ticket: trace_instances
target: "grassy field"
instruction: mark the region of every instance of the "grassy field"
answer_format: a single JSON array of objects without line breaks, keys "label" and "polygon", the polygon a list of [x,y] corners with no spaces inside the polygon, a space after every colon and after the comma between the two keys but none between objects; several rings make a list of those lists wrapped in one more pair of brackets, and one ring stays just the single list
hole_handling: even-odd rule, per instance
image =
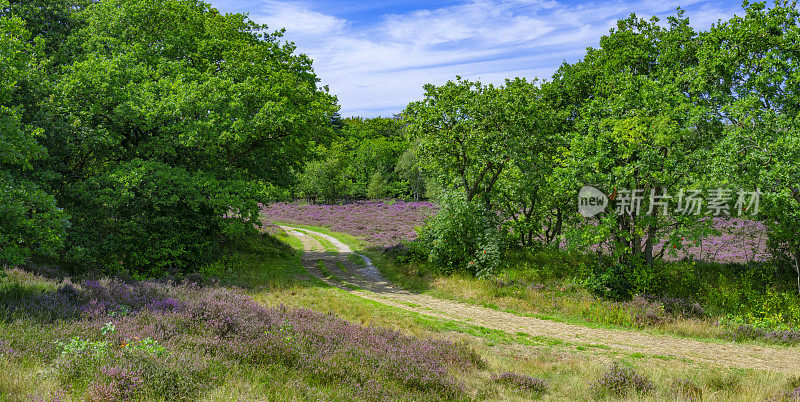
[{"label": "grassy field", "polygon": [[[458,273],[443,275],[426,262],[408,261],[385,255],[377,248],[365,252],[380,262],[381,272],[389,279],[411,290],[436,296],[537,318],[609,328],[631,328],[654,333],[663,333],[692,338],[747,341],[792,345],[800,344],[800,331],[797,326],[799,299],[790,292],[777,292],[769,288],[765,291],[753,276],[761,275],[760,265],[735,267],[725,264],[679,262],[662,264],[658,273],[662,278],[653,281],[663,283],[671,289],[655,289],[651,295],[637,295],[632,301],[618,302],[600,298],[588,290],[584,281],[588,276],[581,257],[548,251],[511,254],[498,274],[490,278],[479,278]],[[655,296],[666,293],[678,296],[673,297]]]},{"label": "grassy field", "polygon": [[[221,400],[263,399],[276,400],[432,400],[445,399],[560,400],[625,399],[666,400],[702,398],[706,400],[756,400],[788,393],[800,385],[800,379],[781,374],[706,367],[696,363],[659,356],[618,354],[600,345],[578,344],[493,330],[474,325],[438,319],[365,300],[312,278],[301,266],[298,241],[279,232],[272,238],[250,239],[234,246],[236,251],[223,262],[205,268],[206,275],[214,275],[220,281],[201,286],[166,283],[68,279],[43,271],[38,273],[6,268],[0,281],[0,400],[167,400],[178,399]],[[356,238],[335,234],[354,248],[361,245]],[[377,265],[390,261],[378,253],[371,253]]]}]

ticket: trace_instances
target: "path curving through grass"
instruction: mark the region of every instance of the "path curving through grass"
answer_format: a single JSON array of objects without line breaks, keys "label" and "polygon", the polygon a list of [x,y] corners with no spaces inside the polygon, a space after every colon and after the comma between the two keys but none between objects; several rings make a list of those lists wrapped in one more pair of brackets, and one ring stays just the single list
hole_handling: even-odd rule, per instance
[{"label": "path curving through grass", "polygon": [[[552,338],[567,342],[586,344],[598,344],[624,354],[645,354],[671,357],[706,365],[771,371],[795,374],[800,374],[800,347],[768,346],[727,342],[711,342],[680,338],[667,335],[654,335],[632,330],[589,328],[573,324],[543,320],[449,300],[439,299],[428,295],[413,293],[397,288],[384,278],[368,257],[355,253],[344,243],[332,236],[308,229],[286,226],[281,226],[288,234],[297,238],[302,242],[304,250],[303,265],[312,274],[325,282],[363,298],[401,309],[416,312],[424,315],[503,331],[510,334],[523,333],[531,336]],[[355,263],[359,259],[352,256],[360,257],[364,264]],[[326,267],[325,272],[320,267]]]}]

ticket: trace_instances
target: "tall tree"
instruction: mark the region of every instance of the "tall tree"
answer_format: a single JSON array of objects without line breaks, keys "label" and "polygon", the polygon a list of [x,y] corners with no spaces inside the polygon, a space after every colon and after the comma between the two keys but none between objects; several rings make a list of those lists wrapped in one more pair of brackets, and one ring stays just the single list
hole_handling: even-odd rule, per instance
[{"label": "tall tree", "polygon": [[765,192],[763,212],[770,229],[770,240],[780,258],[789,258],[798,276],[798,289],[800,290],[800,203],[800,92],[800,14],[795,2],[779,1],[770,9],[763,3],[745,4],[745,14],[715,25],[703,36],[695,85],[702,90],[708,103],[725,123],[726,137],[718,146],[717,171],[723,174],[723,179],[754,189],[760,188]]},{"label": "tall tree", "polygon": [[197,0],[102,0],[81,11],[82,27],[68,39],[77,51],[55,86],[55,95],[49,106],[52,115],[65,116],[66,123],[48,138],[51,166],[61,175],[63,186],[58,189],[59,202],[74,215],[69,254],[73,261],[150,268],[157,272],[164,268],[184,269],[214,256],[224,238],[252,226],[257,221],[257,203],[267,197],[270,187],[289,185],[292,170],[299,170],[310,151],[310,141],[331,129],[330,123],[337,108],[334,98],[321,88],[307,56],[296,54],[294,44],[281,42],[281,33],[263,33],[268,28],[254,23],[241,14],[222,14]]},{"label": "tall tree", "polygon": [[450,81],[442,86],[426,85],[424,99],[408,105],[404,113],[404,119],[410,134],[422,140],[419,151],[426,161],[428,170],[436,175],[438,180],[447,187],[455,188],[462,192],[468,202],[479,196],[488,206],[494,193],[496,183],[509,165],[515,145],[519,143],[523,133],[509,129],[501,100],[501,91],[496,87],[458,78],[454,81]]},{"label": "tall tree", "polygon": [[[42,129],[24,123],[22,117],[24,110],[19,101],[24,87],[40,78],[41,41],[34,46],[21,18],[5,15],[0,17],[0,63],[4,71],[0,75],[0,264],[20,264],[33,255],[52,254],[61,246],[67,224],[66,215],[56,207],[54,198],[40,188],[41,179],[33,169],[33,162],[47,156],[45,149],[37,142],[42,133]],[[0,0],[0,8],[9,6],[4,0]]]},{"label": "tall tree", "polygon": [[572,69],[571,74],[580,74],[591,81],[591,95],[580,107],[576,125],[576,132],[564,154],[566,170],[578,180],[577,185],[592,184],[614,192],[621,190],[641,192],[622,194],[618,201],[633,201],[629,206],[634,207],[637,197],[642,197],[641,208],[625,208],[621,214],[614,210],[599,216],[598,225],[583,225],[581,238],[590,242],[601,241],[610,246],[616,258],[626,267],[644,263],[652,268],[654,258],[666,250],[664,246],[659,250],[661,232],[671,233],[671,244],[676,244],[678,238],[696,236],[702,224],[700,217],[663,215],[665,208],[674,207],[673,201],[663,196],[675,196],[679,189],[697,186],[705,173],[712,147],[721,137],[721,125],[710,110],[701,103],[690,85],[691,69],[697,65],[697,35],[679,10],[678,15],[669,18],[667,26],[663,28],[655,17],[648,21],[632,15],[601,39],[599,48],[590,50],[577,69]]}]

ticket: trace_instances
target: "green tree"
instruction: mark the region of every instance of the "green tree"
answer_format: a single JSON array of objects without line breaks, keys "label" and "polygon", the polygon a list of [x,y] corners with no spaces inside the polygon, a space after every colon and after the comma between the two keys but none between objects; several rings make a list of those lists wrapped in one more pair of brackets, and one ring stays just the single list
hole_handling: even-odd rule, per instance
[{"label": "green tree", "polygon": [[[319,172],[322,167],[318,162],[324,160],[326,165],[331,166],[336,165],[336,175],[343,176],[335,180],[344,188],[334,187],[336,194],[321,195],[325,190],[312,184],[316,179],[307,174],[302,174],[300,187],[311,191],[305,193],[311,197],[334,201],[343,199],[372,197],[368,191],[376,173],[380,174],[383,184],[380,192],[382,196],[395,197],[403,197],[409,195],[411,191],[395,170],[398,159],[409,146],[409,142],[405,135],[403,125],[398,119],[380,117],[367,119],[356,117],[342,120],[342,129],[337,130],[333,136],[324,140],[315,148],[315,162],[308,162],[306,170],[312,169]],[[332,180],[334,176],[325,176]],[[333,200],[328,197],[336,195]]]},{"label": "green tree", "polygon": [[420,140],[415,140],[409,148],[404,151],[402,155],[398,158],[395,170],[407,184],[408,190],[415,201],[418,201],[425,191],[426,183],[426,179],[423,173],[421,163],[418,157],[417,152],[420,144]]},{"label": "green tree", "polygon": [[719,143],[716,167],[722,179],[754,190],[759,188],[766,192],[763,218],[767,221],[770,232],[770,240],[780,259],[788,259],[798,276],[798,290],[800,290],[800,245],[796,240],[800,235],[800,165],[800,136],[798,136],[800,108],[800,15],[795,2],[779,1],[770,9],[763,3],[745,3],[746,14],[715,25],[703,35],[695,84],[705,93],[708,103],[725,123],[726,138]]},{"label": "green tree", "polygon": [[322,160],[311,161],[306,165],[305,170],[301,176],[300,181],[300,190],[305,197],[317,200],[322,200],[330,203],[335,202],[344,197],[349,186],[345,174],[347,165],[340,159],[334,156],[330,156]]},{"label": "green tree", "polygon": [[378,199],[382,198],[386,195],[387,191],[387,182],[379,170],[372,175],[369,185],[367,189],[367,196],[371,199]]},{"label": "green tree", "polygon": [[[32,256],[53,254],[62,244],[67,223],[65,214],[55,206],[55,199],[40,188],[40,179],[33,168],[33,162],[47,156],[45,149],[36,141],[42,134],[41,129],[24,123],[22,117],[24,110],[16,101],[21,95],[22,88],[39,77],[37,56],[41,53],[41,43],[33,44],[22,19],[11,16],[0,16],[0,64],[4,70],[0,77],[0,264],[20,264]],[[8,6],[4,0],[0,0],[0,8]]]},{"label": "green tree", "polygon": [[509,130],[519,132],[524,140],[517,142],[511,150],[512,157],[506,171],[501,175],[497,185],[498,200],[511,236],[519,241],[522,246],[531,246],[536,241],[558,247],[562,228],[565,219],[560,187],[554,180],[555,160],[559,147],[566,145],[566,109],[557,104],[558,91],[552,91],[553,83],[538,84],[520,79],[506,81],[505,87],[501,88],[501,102],[498,106],[506,116],[505,123]]},{"label": "green tree", "polygon": [[[291,185],[292,170],[299,170],[311,151],[311,141],[328,135],[336,100],[321,88],[307,56],[295,54],[295,46],[281,41],[281,33],[264,33],[266,29],[240,14],[222,15],[205,3],[193,0],[102,0],[81,11],[82,27],[69,38],[75,56],[56,81],[54,98],[46,105],[52,116],[64,116],[65,125],[48,133],[49,164],[61,177],[57,193],[60,203],[75,216],[69,244],[73,262],[115,265],[122,261],[127,269],[172,267],[184,270],[213,257],[221,241],[257,223],[258,202],[266,198],[269,187]],[[146,260],[130,255],[129,244],[133,237],[141,248]]]},{"label": "green tree", "polygon": [[[633,198],[634,194],[619,194],[622,189],[641,191],[641,209],[619,214],[609,211],[595,220],[596,224],[581,225],[571,236],[574,246],[600,242],[609,246],[616,262],[627,268],[630,274],[641,278],[647,272],[633,273],[642,263],[651,270],[655,258],[664,254],[668,245],[680,244],[679,238],[697,238],[703,231],[706,223],[698,216],[670,216],[663,213],[665,209],[648,201],[660,201],[656,197],[676,194],[678,189],[700,186],[709,167],[711,149],[722,138],[722,126],[711,110],[705,106],[691,86],[693,70],[697,65],[697,35],[679,10],[678,15],[669,18],[667,26],[663,28],[655,17],[648,21],[632,15],[601,39],[599,49],[590,49],[578,68],[571,71],[592,83],[591,95],[580,107],[569,146],[562,151],[564,175],[574,177],[577,187],[588,183],[608,190],[614,196]],[[646,286],[646,278],[638,283],[631,281],[634,286]],[[669,241],[663,242],[661,233],[666,233]]]},{"label": "green tree", "polygon": [[412,136],[421,139],[419,153],[423,158],[426,170],[446,187],[457,189],[463,193],[467,202],[472,202],[474,198],[481,198],[488,207],[495,192],[495,187],[501,175],[508,167],[516,147],[524,138],[525,133],[519,129],[523,126],[509,123],[509,109],[504,106],[501,88],[470,81],[457,77],[456,81],[451,81],[441,86],[425,85],[424,100],[410,103],[404,111],[404,121],[408,124],[407,129]]}]

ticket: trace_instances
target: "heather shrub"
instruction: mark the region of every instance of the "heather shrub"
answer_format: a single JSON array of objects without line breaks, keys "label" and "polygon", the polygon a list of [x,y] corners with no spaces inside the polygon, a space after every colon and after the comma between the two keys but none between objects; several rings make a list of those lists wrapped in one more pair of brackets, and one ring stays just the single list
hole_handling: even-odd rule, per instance
[{"label": "heather shrub", "polygon": [[755,318],[751,313],[744,317],[740,316],[729,315],[722,318],[719,323],[727,328],[723,333],[726,338],[736,341],[750,341],[757,340],[773,343],[788,345],[795,345],[800,344],[800,330],[790,325],[783,323],[780,315],[771,319],[763,319]]},{"label": "heather shrub", "polygon": [[687,400],[691,401],[698,400],[702,400],[702,388],[689,379],[674,379],[670,386],[670,395],[680,400]]},{"label": "heather shrub", "polygon": [[601,378],[593,382],[591,386],[592,391],[595,396],[601,398],[607,396],[622,397],[627,395],[631,392],[646,393],[652,391],[655,387],[647,378],[635,372],[633,369],[624,367],[615,361],[604,373]]},{"label": "heather shrub", "polygon": [[262,207],[261,214],[263,221],[274,221],[326,227],[333,231],[342,232],[361,238],[370,245],[388,247],[412,241],[418,237],[415,229],[438,210],[437,205],[428,202],[382,201],[361,201],[345,204],[322,205],[296,202],[292,203],[273,203]]},{"label": "heather shrub", "polygon": [[480,204],[466,201],[460,194],[449,194],[444,197],[442,209],[419,229],[418,247],[428,255],[429,261],[446,272],[459,271],[482,277],[490,276],[498,267],[501,255],[501,237],[499,231],[499,219],[496,213]]},{"label": "heather shrub", "polygon": [[772,400],[783,401],[800,401],[800,387],[799,387],[792,390],[788,391],[773,398],[771,398]]},{"label": "heather shrub", "polygon": [[17,352],[12,348],[10,346],[7,341],[3,340],[5,339],[0,338],[0,359],[6,358],[10,358],[16,355]]},{"label": "heather shrub", "polygon": [[706,383],[707,387],[714,391],[731,392],[737,392],[741,386],[741,377],[734,375],[736,374],[715,372],[706,378]]},{"label": "heather shrub", "polygon": [[[313,384],[343,384],[360,398],[374,400],[391,398],[399,389],[419,399],[464,399],[468,394],[466,386],[451,374],[486,366],[476,353],[462,344],[410,337],[393,330],[356,325],[331,315],[282,307],[268,308],[253,301],[245,292],[235,289],[189,285],[177,286],[153,282],[122,283],[111,279],[64,285],[55,290],[37,293],[24,300],[0,299],[0,312],[3,317],[28,320],[26,325],[47,322],[48,334],[16,333],[10,343],[0,338],[0,356],[20,352],[44,360],[54,377],[90,400],[149,399],[194,399],[202,392],[216,386],[230,366],[245,367],[279,366],[309,377]],[[42,342],[45,336],[55,340]]]},{"label": "heather shrub", "polygon": [[666,311],[664,305],[658,302],[652,301],[641,295],[636,295],[631,301],[623,303],[625,309],[631,317],[633,324],[640,327],[655,325],[659,324],[667,320]]},{"label": "heather shrub", "polygon": [[535,395],[540,395],[547,392],[548,386],[544,380],[539,378],[535,378],[522,374],[511,372],[504,372],[504,373],[492,375],[492,380],[498,383],[511,386]]}]

